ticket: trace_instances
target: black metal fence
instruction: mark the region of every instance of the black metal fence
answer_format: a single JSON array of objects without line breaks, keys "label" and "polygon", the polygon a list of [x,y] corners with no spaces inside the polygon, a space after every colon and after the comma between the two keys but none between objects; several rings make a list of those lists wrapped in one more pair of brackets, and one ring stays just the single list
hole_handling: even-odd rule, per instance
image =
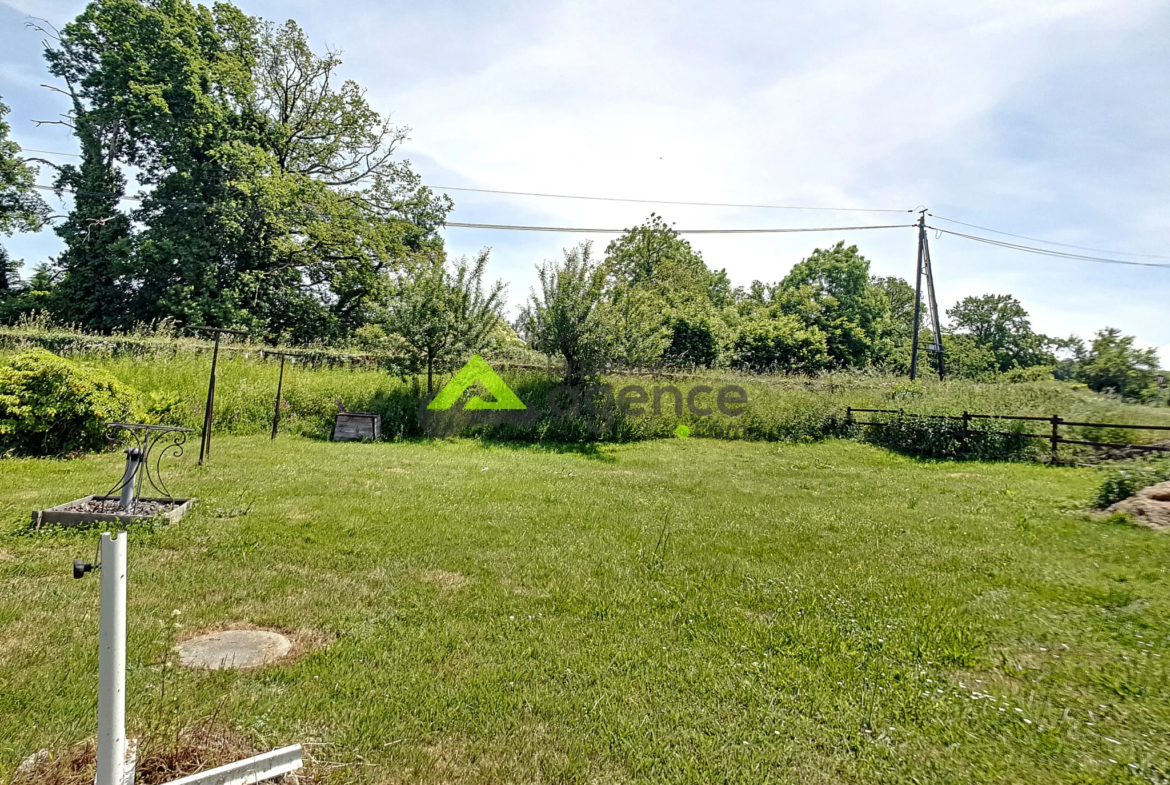
[{"label": "black metal fence", "polygon": [[[1048,440],[1053,455],[1057,454],[1060,444],[1066,444],[1092,447],[1170,452],[1170,445],[1152,444],[1110,443],[1064,438],[1059,431],[1063,427],[1103,428],[1170,432],[1170,426],[1163,426],[1083,422],[1067,420],[1057,415],[1048,417],[1032,416],[976,414],[965,411],[960,415],[908,414],[901,410],[889,410],[846,407],[846,420],[861,425],[884,427],[890,423],[878,421],[861,421],[852,419],[855,413],[893,414],[902,417],[936,418],[963,422],[963,438],[973,434],[1005,435]],[[1048,424],[1051,429],[1045,433],[1013,432],[975,429],[971,427],[972,421],[981,420],[1006,420],[1040,422]]]}]

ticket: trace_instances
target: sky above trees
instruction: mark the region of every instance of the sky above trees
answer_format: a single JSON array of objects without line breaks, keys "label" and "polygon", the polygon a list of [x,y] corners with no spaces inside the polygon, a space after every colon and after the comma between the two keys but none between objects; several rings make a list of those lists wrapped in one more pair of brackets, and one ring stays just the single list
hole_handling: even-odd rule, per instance
[{"label": "sky above trees", "polygon": [[[516,2],[505,4],[353,2],[344,5],[242,2],[246,13],[300,21],[315,46],[342,49],[343,74],[368,88],[371,105],[415,129],[402,149],[428,184],[605,196],[828,206],[929,207],[938,215],[1060,242],[1170,257],[1170,211],[1163,188],[1170,171],[1170,132],[1164,122],[1170,108],[1170,61],[1160,52],[1170,33],[1170,4],[1163,2],[995,3],[924,8],[921,4],[627,3]],[[1170,292],[1170,270],[1102,265],[1024,255],[931,235],[940,302],[948,305],[967,295],[1010,292],[1025,303],[1037,331],[1084,335],[1110,324],[1162,348],[1163,363],[1170,363],[1170,322],[1162,315]],[[887,222],[889,215],[663,206],[492,196],[455,192],[454,221],[618,227],[634,226],[654,210],[680,228],[849,225]],[[30,148],[77,152],[66,128],[34,128],[31,119],[51,119],[65,104],[38,85],[48,81],[38,35],[22,27],[28,14],[64,24],[85,6],[80,2],[5,0],[0,4],[0,81],[15,139]],[[734,286],[780,279],[815,247],[857,243],[879,275],[913,276],[915,237],[910,229],[852,234],[690,237],[712,268],[726,268]],[[508,280],[514,307],[536,281],[535,266],[583,237],[451,229],[444,233],[453,256],[493,247],[490,275]],[[35,262],[59,251],[57,237],[44,231],[5,242],[13,256]]]}]

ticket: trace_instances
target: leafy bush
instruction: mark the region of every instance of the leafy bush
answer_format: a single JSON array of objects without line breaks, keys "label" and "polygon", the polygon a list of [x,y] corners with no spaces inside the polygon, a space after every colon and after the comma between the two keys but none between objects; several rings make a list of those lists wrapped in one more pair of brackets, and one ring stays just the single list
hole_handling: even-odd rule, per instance
[{"label": "leafy bush", "polygon": [[1170,481],[1170,458],[1152,461],[1136,462],[1108,468],[1104,479],[1098,488],[1094,500],[1094,507],[1102,509],[1132,496],[1143,488],[1163,482]]},{"label": "leafy bush", "polygon": [[698,366],[709,367],[713,365],[718,355],[718,340],[710,319],[702,317],[675,317],[670,324],[670,344],[664,349],[663,358],[667,363],[678,366]]},{"label": "leafy bush", "polygon": [[825,335],[815,326],[804,326],[794,317],[785,315],[774,319],[756,319],[743,325],[734,345],[739,367],[750,370],[814,373],[826,367],[830,361]]},{"label": "leafy bush", "polygon": [[42,349],[34,349],[14,357],[0,368],[0,451],[26,455],[60,455],[77,451],[101,449],[105,444],[105,422],[133,420],[135,393],[108,373],[79,366]]},{"label": "leafy bush", "polygon": [[999,376],[999,381],[1010,383],[1017,383],[1043,382],[1053,380],[1053,367],[1044,365],[1026,367],[1016,367],[1004,372]]},{"label": "leafy bush", "polygon": [[864,437],[866,441],[906,454],[927,458],[952,458],[986,460],[1016,460],[1027,456],[1030,446],[1029,439],[1023,434],[1021,424],[1008,421],[988,420],[980,421],[977,431],[995,431],[999,433],[976,433],[974,428],[964,436],[963,421],[946,417],[909,415],[889,417],[878,421],[884,424],[865,426]]}]

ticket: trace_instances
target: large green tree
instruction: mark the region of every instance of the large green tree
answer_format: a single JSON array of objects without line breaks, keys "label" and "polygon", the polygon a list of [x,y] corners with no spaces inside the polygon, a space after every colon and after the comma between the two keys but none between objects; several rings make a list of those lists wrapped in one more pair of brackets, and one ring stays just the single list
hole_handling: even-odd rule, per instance
[{"label": "large green tree", "polygon": [[856,246],[846,246],[841,241],[829,249],[817,249],[794,267],[779,284],[772,297],[782,313],[794,315],[807,325],[817,327],[825,336],[831,363],[841,366],[865,366],[873,357],[880,330],[880,322],[889,309],[888,300],[882,292],[870,284],[869,261],[860,254]]},{"label": "large green tree", "polygon": [[1151,390],[1160,362],[1155,349],[1141,349],[1135,346],[1136,337],[1123,335],[1118,328],[1106,328],[1097,332],[1088,349],[1076,366],[1075,378],[1097,391],[1110,391],[1128,398],[1142,398]]},{"label": "large green tree", "polygon": [[[148,194],[132,218],[141,226],[124,266],[124,289],[133,293],[124,320],[175,319],[180,322],[246,326],[275,338],[299,340],[336,337],[362,324],[385,295],[388,275],[414,254],[441,247],[436,233],[451,205],[423,188],[407,163],[393,157],[407,130],[390,124],[368,105],[360,86],[338,80],[339,58],[333,53],[315,54],[294,22],[275,27],[222,2],[209,9],[184,0],[97,0],[65,28],[47,53],[52,71],[73,87],[93,126],[103,129],[106,157],[135,169]],[[66,267],[66,279],[80,275],[75,265]],[[111,278],[101,270],[90,278]]]},{"label": "large green tree", "polygon": [[[34,188],[38,168],[23,158],[21,146],[9,137],[11,127],[4,118],[11,110],[0,100],[0,234],[9,235],[17,231],[39,231],[48,213],[48,207]],[[15,282],[15,269],[6,250],[0,245],[0,297],[7,296]]]},{"label": "large green tree", "polygon": [[1046,348],[1047,337],[1033,332],[1028,314],[1017,299],[1010,295],[968,296],[947,311],[952,332],[969,338],[992,353],[999,371],[1042,365],[1053,365],[1056,359]]},{"label": "large green tree", "polygon": [[[710,365],[716,358],[718,309],[733,302],[726,270],[711,271],[698,251],[659,215],[652,213],[644,223],[627,231],[607,245],[605,261],[613,293],[628,291],[649,309],[657,309],[661,326],[665,328],[667,340],[663,352],[663,357],[672,363],[690,365]],[[615,323],[612,328],[616,330],[627,329]]]}]

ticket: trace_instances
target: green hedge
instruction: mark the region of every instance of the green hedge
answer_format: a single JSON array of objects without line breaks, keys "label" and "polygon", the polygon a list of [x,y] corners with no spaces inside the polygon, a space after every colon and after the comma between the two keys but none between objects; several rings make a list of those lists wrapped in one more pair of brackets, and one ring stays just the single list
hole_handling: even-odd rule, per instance
[{"label": "green hedge", "polygon": [[134,420],[137,394],[106,372],[83,367],[38,348],[16,356],[0,367],[0,452],[22,455],[57,456],[80,451],[100,450],[105,446],[106,422]]}]

